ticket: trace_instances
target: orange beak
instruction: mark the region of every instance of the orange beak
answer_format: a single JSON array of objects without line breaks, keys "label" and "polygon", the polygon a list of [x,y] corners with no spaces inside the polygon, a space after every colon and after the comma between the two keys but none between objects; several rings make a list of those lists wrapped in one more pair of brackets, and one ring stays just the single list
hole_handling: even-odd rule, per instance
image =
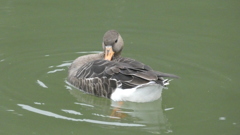
[{"label": "orange beak", "polygon": [[114,53],[112,49],[112,46],[105,46],[105,58],[103,59],[111,61],[112,57],[113,57]]}]

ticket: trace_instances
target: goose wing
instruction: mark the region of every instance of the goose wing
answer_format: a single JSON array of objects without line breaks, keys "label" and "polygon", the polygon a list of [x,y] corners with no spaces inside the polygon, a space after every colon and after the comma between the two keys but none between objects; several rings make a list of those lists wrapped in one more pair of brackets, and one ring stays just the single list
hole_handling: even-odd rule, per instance
[{"label": "goose wing", "polygon": [[102,60],[98,60],[90,62],[86,64],[79,68],[77,73],[75,77],[80,79],[95,78],[105,78],[113,80],[117,80],[118,84],[122,84],[122,89],[135,87],[135,86],[147,83],[151,81],[154,81],[163,85],[163,78],[161,77],[174,77],[176,78],[177,76],[171,74],[163,73],[156,71],[153,70],[148,66],[144,64],[133,59],[125,58],[120,57],[122,58],[115,59],[112,61]]}]

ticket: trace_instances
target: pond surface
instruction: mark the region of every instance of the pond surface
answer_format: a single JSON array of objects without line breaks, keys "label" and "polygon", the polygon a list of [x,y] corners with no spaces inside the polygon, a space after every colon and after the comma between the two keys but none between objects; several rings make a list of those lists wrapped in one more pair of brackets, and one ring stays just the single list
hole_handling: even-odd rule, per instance
[{"label": "pond surface", "polygon": [[[0,79],[0,134],[7,135],[28,135],[32,134],[49,135],[110,134],[123,134],[128,135],[139,134],[206,135],[240,135],[240,71],[240,26],[240,2],[231,0],[227,1],[212,0],[192,1],[188,0],[178,1],[111,1],[107,0],[97,1],[69,1],[61,0],[55,1],[43,0],[39,1],[33,0],[0,0],[0,68],[1,72]],[[125,42],[125,47],[122,54],[125,57],[130,57],[151,66],[155,70],[176,74],[182,78],[172,81],[168,89],[163,91],[161,99],[147,103],[139,103],[125,102],[119,109],[117,115],[110,114],[114,108],[120,105],[105,98],[101,98],[86,94],[81,91],[70,86],[66,81],[68,67],[74,59],[80,56],[101,51],[102,36],[108,29],[115,29],[120,32]]]}]

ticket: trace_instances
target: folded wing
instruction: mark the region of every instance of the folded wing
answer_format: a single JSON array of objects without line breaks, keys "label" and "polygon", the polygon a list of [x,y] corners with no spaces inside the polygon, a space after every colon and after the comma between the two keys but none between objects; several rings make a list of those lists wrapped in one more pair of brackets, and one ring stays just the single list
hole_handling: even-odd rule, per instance
[{"label": "folded wing", "polygon": [[115,87],[120,85],[123,89],[135,87],[139,85],[147,83],[151,81],[153,81],[162,85],[164,85],[164,79],[161,77],[164,77],[179,78],[175,75],[170,74],[166,73],[163,73],[156,71],[153,70],[148,66],[142,63],[132,59],[126,58],[121,58],[123,57],[116,59],[115,59],[111,61],[103,60],[98,60],[90,62],[84,65],[80,68],[79,67],[77,74],[74,76],[79,79],[100,78],[105,78],[107,79],[116,81],[116,85],[112,85]]}]

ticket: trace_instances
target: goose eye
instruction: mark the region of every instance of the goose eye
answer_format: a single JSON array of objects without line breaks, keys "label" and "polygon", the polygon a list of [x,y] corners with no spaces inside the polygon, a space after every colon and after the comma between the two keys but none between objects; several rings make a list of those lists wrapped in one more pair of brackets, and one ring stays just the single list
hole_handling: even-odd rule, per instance
[{"label": "goose eye", "polygon": [[118,40],[115,40],[115,42],[116,44]]}]

